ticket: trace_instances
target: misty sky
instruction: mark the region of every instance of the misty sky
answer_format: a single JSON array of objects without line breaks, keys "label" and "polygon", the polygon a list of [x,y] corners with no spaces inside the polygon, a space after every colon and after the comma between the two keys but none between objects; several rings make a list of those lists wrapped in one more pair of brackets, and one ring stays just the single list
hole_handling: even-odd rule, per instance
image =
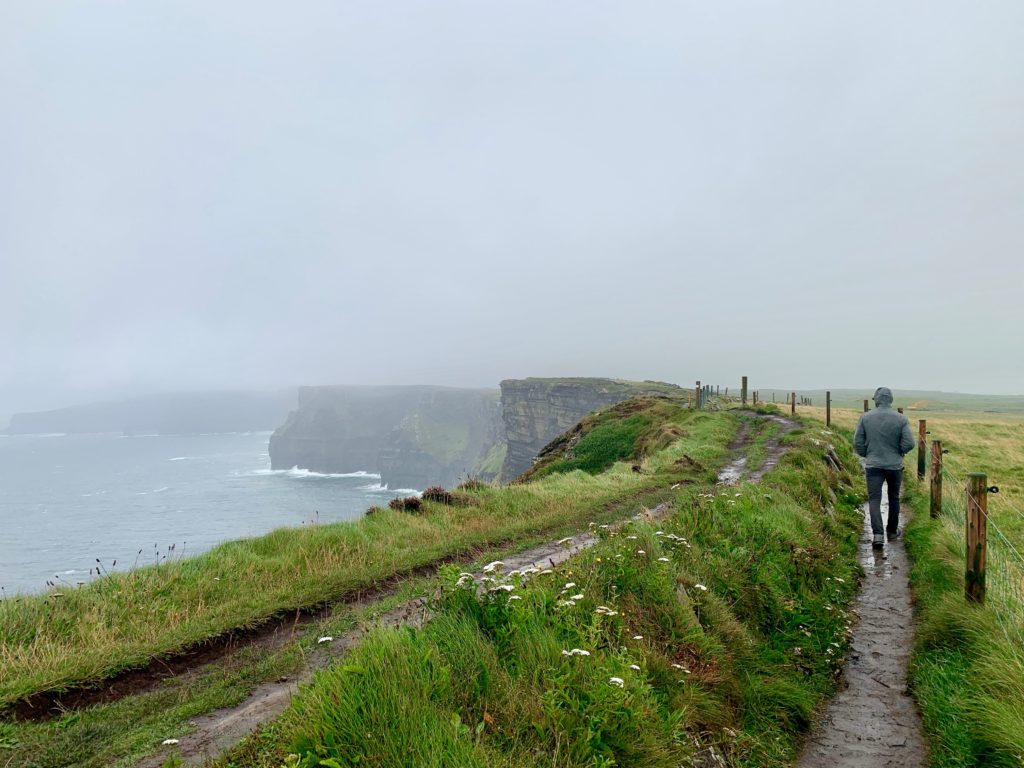
[{"label": "misty sky", "polygon": [[483,2],[73,2],[6,0],[0,7],[0,414],[136,392],[325,383],[429,383],[483,385],[525,375],[596,375],[729,383],[747,372],[756,386],[888,386],[1024,394],[1024,44],[1022,2]]}]

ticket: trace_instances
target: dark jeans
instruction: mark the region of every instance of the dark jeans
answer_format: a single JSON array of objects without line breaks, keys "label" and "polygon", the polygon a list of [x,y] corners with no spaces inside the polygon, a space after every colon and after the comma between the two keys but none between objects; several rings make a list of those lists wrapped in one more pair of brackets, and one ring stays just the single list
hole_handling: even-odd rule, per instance
[{"label": "dark jeans", "polygon": [[894,533],[898,531],[900,509],[900,489],[903,469],[898,470],[875,468],[866,468],[866,477],[869,499],[869,506],[872,531],[875,536],[884,534],[881,511],[882,491],[883,482],[887,486],[889,507],[887,524],[885,530],[889,533]]}]

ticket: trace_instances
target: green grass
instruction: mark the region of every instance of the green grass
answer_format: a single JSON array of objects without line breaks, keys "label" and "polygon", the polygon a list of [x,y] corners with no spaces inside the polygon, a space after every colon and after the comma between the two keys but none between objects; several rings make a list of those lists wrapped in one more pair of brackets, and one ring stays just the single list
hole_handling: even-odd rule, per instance
[{"label": "green grass", "polygon": [[584,418],[576,428],[561,436],[542,450],[535,465],[521,477],[522,481],[531,481],[550,475],[578,470],[592,474],[600,473],[619,461],[637,461],[646,456],[652,456],[685,435],[682,425],[689,420],[691,411],[681,409],[677,401],[648,397],[640,397],[615,405]]},{"label": "green grass", "polygon": [[[633,498],[661,492],[676,479],[703,480],[725,459],[727,443],[736,430],[736,418],[724,414],[694,413],[675,406],[687,434],[645,464],[645,474],[632,473],[628,465],[617,465],[597,476],[578,471],[555,474],[532,483],[503,488],[485,487],[468,491],[474,504],[462,508],[427,503],[421,516],[381,509],[357,522],[277,530],[263,537],[230,542],[196,557],[111,575],[81,588],[0,600],[0,706],[31,694],[99,681],[127,668],[139,666],[235,628],[256,625],[267,618],[338,599],[386,579],[449,556],[573,524],[580,526],[622,515],[621,506]],[[700,471],[673,463],[683,453],[693,454],[707,470]]]},{"label": "green grass", "polygon": [[[780,765],[794,758],[818,703],[833,690],[851,621],[844,610],[856,589],[856,541],[861,519],[851,473],[827,470],[824,443],[811,432],[786,438],[793,448],[762,485],[731,488],[692,486],[675,490],[673,514],[656,525],[639,522],[606,534],[600,544],[550,573],[500,579],[510,592],[449,577],[446,594],[437,604],[437,618],[420,630],[377,630],[343,661],[319,673],[282,718],[220,760],[219,766],[599,766],[678,766],[709,747],[724,755],[731,766]],[[669,464],[682,453],[677,444],[650,464]],[[848,466],[855,466],[849,448],[837,446]],[[576,647],[590,655],[565,655]]]},{"label": "green grass", "polygon": [[1024,647],[1010,639],[1000,626],[993,607],[967,604],[963,594],[962,531],[953,530],[946,518],[930,519],[927,498],[913,482],[907,484],[908,500],[916,511],[906,533],[906,543],[913,562],[912,579],[920,627],[910,671],[910,685],[920,706],[930,746],[932,768],[957,768],[969,766],[1019,766],[1024,764]]}]

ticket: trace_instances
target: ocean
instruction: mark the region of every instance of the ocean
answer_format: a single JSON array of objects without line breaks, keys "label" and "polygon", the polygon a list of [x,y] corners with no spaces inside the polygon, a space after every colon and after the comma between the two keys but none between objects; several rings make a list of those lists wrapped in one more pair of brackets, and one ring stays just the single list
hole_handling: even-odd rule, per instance
[{"label": "ocean", "polygon": [[277,528],[358,519],[370,506],[382,504],[412,489],[387,490],[376,475],[365,471],[328,475],[299,470],[271,470],[267,449],[270,432],[184,436],[60,435],[0,436],[0,588],[5,597],[44,590],[49,579],[66,588],[95,578],[96,568],[117,572],[152,563],[161,556],[181,557],[201,553],[226,540],[260,535]]}]

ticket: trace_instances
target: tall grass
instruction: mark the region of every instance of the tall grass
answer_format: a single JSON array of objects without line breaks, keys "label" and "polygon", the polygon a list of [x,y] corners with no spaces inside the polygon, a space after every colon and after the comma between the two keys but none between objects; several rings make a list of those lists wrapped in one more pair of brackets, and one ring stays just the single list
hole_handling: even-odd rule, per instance
[{"label": "tall grass", "polygon": [[[435,619],[421,630],[376,631],[343,662],[320,672],[267,737],[241,748],[254,765],[288,753],[290,766],[676,766],[717,751],[733,766],[776,765],[793,759],[819,701],[833,689],[851,620],[844,610],[856,590],[856,540],[861,520],[850,472],[827,469],[827,441],[816,433],[787,436],[793,448],[763,485],[730,488],[699,486],[675,490],[673,516],[655,526],[640,522],[606,536],[598,546],[549,573],[508,574],[494,582],[456,581],[454,572]],[[856,466],[848,447],[836,447],[848,466]]]},{"label": "tall grass", "polygon": [[[392,577],[456,554],[540,531],[622,515],[617,506],[643,493],[660,492],[677,479],[706,479],[725,458],[726,446],[736,427],[736,419],[723,414],[687,413],[678,408],[687,433],[665,453],[644,463],[650,470],[642,475],[621,464],[599,475],[575,472],[553,474],[538,482],[501,488],[485,487],[467,491],[474,503],[460,508],[425,502],[422,516],[381,509],[357,522],[278,530],[262,537],[229,542],[201,556],[111,575],[76,589],[63,589],[36,596],[21,596],[0,601],[0,706],[34,693],[92,682],[238,628],[253,626],[270,617],[338,599]],[[711,469],[702,472],[672,463],[671,457],[687,452]]]}]

